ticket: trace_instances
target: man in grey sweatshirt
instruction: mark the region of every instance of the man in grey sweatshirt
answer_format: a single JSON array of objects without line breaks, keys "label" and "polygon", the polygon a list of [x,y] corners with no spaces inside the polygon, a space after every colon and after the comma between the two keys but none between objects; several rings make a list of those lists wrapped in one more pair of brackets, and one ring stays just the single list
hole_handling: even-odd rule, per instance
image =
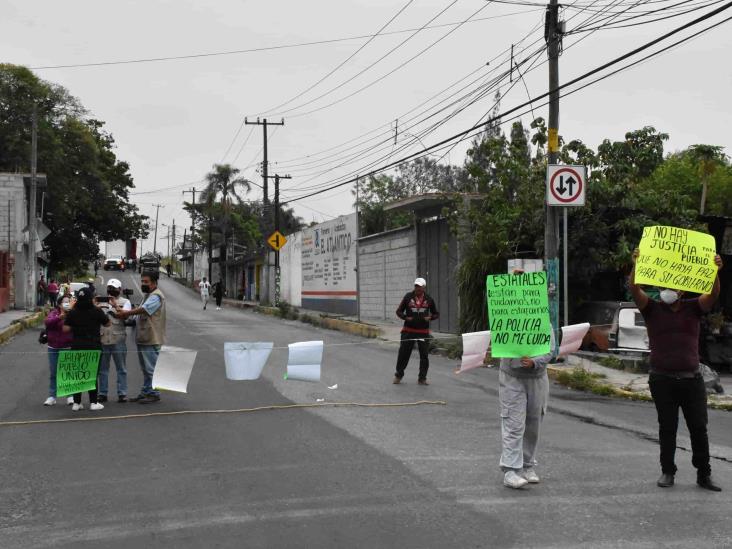
[{"label": "man in grey sweatshirt", "polygon": [[[540,437],[541,424],[546,411],[549,389],[546,367],[553,357],[552,352],[541,356],[516,358],[504,358],[500,359],[499,382],[499,395],[501,419],[502,451],[500,466],[504,474],[504,485],[516,489],[521,488],[529,483],[537,483],[541,480],[535,471],[537,449]],[[514,270],[512,274],[522,274],[523,270]],[[552,350],[554,347],[554,338],[552,337]]]}]

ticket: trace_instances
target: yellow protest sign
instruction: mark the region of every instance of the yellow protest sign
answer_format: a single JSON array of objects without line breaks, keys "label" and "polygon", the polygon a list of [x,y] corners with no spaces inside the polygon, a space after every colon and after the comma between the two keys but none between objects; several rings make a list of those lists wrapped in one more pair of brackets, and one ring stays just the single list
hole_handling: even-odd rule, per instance
[{"label": "yellow protest sign", "polygon": [[703,294],[710,293],[717,274],[717,268],[714,261],[716,247],[714,237],[708,234],[669,226],[652,226],[644,228],[639,247],[640,254],[636,262],[635,279],[636,284],[656,286]]}]

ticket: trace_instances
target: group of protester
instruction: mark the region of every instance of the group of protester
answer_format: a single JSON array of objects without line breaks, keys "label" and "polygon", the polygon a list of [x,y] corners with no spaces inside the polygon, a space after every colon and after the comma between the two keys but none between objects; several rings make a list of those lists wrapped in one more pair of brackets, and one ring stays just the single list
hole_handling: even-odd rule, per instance
[{"label": "group of protester", "polygon": [[[110,279],[107,284],[106,296],[97,296],[93,284],[80,289],[74,295],[67,289],[55,302],[45,321],[50,375],[48,396],[43,405],[50,406],[56,404],[58,354],[64,350],[100,350],[96,388],[89,392],[90,410],[101,410],[108,399],[110,365],[113,360],[117,374],[117,402],[122,403],[130,401],[142,404],[158,402],[161,396],[152,385],[154,371],[161,346],[165,342],[166,322],[165,297],[157,286],[159,272],[142,272],[141,287],[144,297],[140,306],[133,308],[129,300],[122,295],[122,283],[117,279]],[[127,328],[134,325],[136,333],[137,356],[143,375],[143,384],[137,396],[128,399],[126,362],[127,354]],[[73,411],[83,410],[82,394],[78,392],[67,399]]]},{"label": "group of protester", "polygon": [[[656,485],[665,489],[673,486],[676,471],[675,456],[679,411],[681,407],[690,434],[693,466],[697,469],[697,486],[717,493],[722,489],[712,480],[707,429],[708,418],[706,390],[700,369],[699,348],[700,321],[705,314],[711,311],[720,293],[719,271],[724,267],[720,255],[714,257],[717,274],[711,292],[697,297],[685,298],[685,292],[660,287],[660,301],[651,298],[635,281],[635,263],[640,254],[637,248],[633,254],[633,267],[629,279],[629,287],[634,300],[644,319],[649,338],[650,356],[649,388],[656,408],[659,428],[661,475]],[[503,473],[503,485],[516,490],[541,481],[536,469],[542,421],[546,413],[549,393],[549,384],[546,367],[556,356],[551,353],[540,356],[499,359],[499,391],[502,449],[499,465]],[[404,321],[393,384],[401,384],[414,344],[418,345],[420,357],[418,384],[428,385],[430,322],[439,318],[436,302],[425,292],[426,282],[422,277],[414,281],[414,290],[404,296],[395,313]],[[512,274],[522,274],[523,270],[517,269]]]}]

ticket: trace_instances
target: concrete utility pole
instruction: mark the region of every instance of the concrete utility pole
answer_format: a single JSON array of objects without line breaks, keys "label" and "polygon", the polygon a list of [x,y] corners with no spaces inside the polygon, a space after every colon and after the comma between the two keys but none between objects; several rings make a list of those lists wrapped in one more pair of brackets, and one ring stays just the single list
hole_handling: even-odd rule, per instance
[{"label": "concrete utility pole", "polygon": [[37,274],[36,240],[37,236],[36,220],[37,170],[37,105],[34,103],[32,114],[31,155],[31,178],[29,202],[28,230],[29,232],[29,256],[28,261],[30,277],[26,299],[27,308],[31,310],[35,308],[37,299],[36,294]]},{"label": "concrete utility pole", "polygon": [[359,267],[360,269],[359,254],[358,252],[359,248],[358,241],[361,235],[360,224],[360,214],[359,207],[360,209],[359,198],[359,177],[357,174],[355,184],[356,200],[355,204],[356,222],[356,268],[355,266],[356,274],[357,296],[356,305],[357,303],[357,321],[361,323],[360,306],[360,274]]},{"label": "concrete utility pole", "polygon": [[[195,280],[195,244],[194,240],[195,234],[195,218],[193,213],[191,216],[191,239],[192,261],[192,273],[191,284],[194,284]],[[196,199],[196,188],[192,187],[189,191],[183,191],[183,194],[192,193],[192,203],[195,211]]]},{"label": "concrete utility pole", "polygon": [[269,122],[265,117],[261,122],[258,117],[256,122],[249,122],[245,117],[245,125],[259,125],[263,126],[263,161],[262,165],[263,189],[263,204],[269,204],[268,187],[268,136],[267,127],[272,125],[279,126],[284,126],[284,118],[279,122]]},{"label": "concrete utility pole", "polygon": [[156,252],[157,238],[158,227],[159,209],[165,205],[155,204],[153,204],[154,207],[156,207],[156,215],[155,228],[154,235],[153,250],[153,254],[157,253]]},{"label": "concrete utility pole", "polygon": [[[559,19],[559,7],[558,0],[551,0],[547,7],[545,22],[545,39],[548,47],[549,75],[549,90],[548,145],[548,164],[559,164],[559,139],[558,135],[559,119],[559,55],[562,36]],[[545,261],[548,278],[550,318],[556,341],[559,327],[559,272],[558,249],[558,220],[557,209],[551,206],[546,206],[545,243]]]},{"label": "concrete utility pole", "polygon": [[[279,232],[280,226],[279,188],[280,179],[291,179],[290,175],[281,176],[277,174],[271,176],[275,181],[274,204],[274,230]],[[275,305],[279,305],[280,295],[280,284],[281,280],[280,259],[280,251],[275,249]]]}]

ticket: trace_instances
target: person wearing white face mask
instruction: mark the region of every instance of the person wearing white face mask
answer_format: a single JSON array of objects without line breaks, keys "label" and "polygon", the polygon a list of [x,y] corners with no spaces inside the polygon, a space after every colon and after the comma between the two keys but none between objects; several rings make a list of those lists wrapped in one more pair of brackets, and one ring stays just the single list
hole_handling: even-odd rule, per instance
[{"label": "person wearing white face mask", "polygon": [[[49,383],[48,398],[43,402],[44,406],[51,406],[56,404],[57,368],[57,363],[60,350],[69,349],[73,338],[72,333],[67,333],[63,331],[66,315],[71,308],[71,304],[70,297],[65,296],[56,302],[56,304],[49,314],[44,323],[46,328],[47,338],[49,369]],[[66,402],[73,405],[73,398],[69,397]]]},{"label": "person wearing white face mask", "polygon": [[[673,486],[676,470],[675,457],[678,410],[682,409],[690,435],[692,450],[692,463],[697,470],[697,484],[702,488],[713,491],[721,491],[720,487],[712,480],[707,429],[707,396],[702,376],[699,370],[699,337],[701,316],[711,311],[720,293],[720,281],[717,273],[711,292],[696,298],[682,299],[685,292],[667,288],[660,289],[660,302],[651,299],[635,281],[635,264],[640,252],[637,248],[633,253],[633,268],[630,275],[629,286],[635,302],[644,318],[649,337],[650,355],[649,385],[657,412],[659,425],[660,457],[662,473],[656,485],[666,488]],[[721,257],[716,255],[714,261],[718,271],[723,267]]]}]

